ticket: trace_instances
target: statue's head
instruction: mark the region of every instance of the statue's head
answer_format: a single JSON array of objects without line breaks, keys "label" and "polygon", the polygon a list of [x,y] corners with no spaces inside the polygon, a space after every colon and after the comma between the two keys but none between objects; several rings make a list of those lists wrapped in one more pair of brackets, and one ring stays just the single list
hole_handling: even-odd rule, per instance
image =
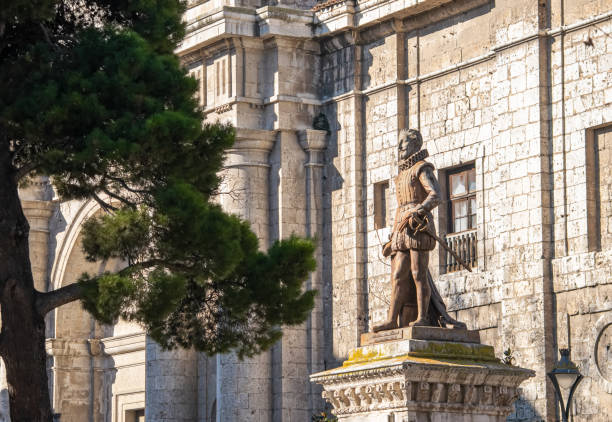
[{"label": "statue's head", "polygon": [[414,129],[403,129],[399,131],[398,144],[398,161],[402,161],[407,159],[411,156],[416,153],[421,149],[423,144],[423,140],[420,132]]}]

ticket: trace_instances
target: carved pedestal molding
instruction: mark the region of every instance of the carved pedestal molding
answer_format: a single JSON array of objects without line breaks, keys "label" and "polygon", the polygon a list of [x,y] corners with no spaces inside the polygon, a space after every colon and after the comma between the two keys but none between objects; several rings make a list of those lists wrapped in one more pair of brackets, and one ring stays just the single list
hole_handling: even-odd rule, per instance
[{"label": "carved pedestal molding", "polygon": [[518,386],[526,379],[535,375],[533,371],[503,364],[494,358],[492,347],[473,343],[407,339],[365,346],[353,350],[349,358],[341,367],[312,375],[310,380],[324,386],[323,397],[332,405],[334,414],[343,422],[370,422],[392,420],[396,422],[443,421],[504,421],[513,410],[512,404],[518,397]]}]

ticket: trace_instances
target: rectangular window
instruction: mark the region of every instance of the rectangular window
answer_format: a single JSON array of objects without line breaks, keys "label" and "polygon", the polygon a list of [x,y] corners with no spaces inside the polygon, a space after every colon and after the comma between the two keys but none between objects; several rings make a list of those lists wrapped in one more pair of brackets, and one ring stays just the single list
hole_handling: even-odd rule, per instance
[{"label": "rectangular window", "polygon": [[476,228],[476,178],[474,165],[467,168],[463,168],[457,171],[448,174],[449,200],[451,217],[449,221],[450,225],[449,229],[449,233],[456,233]]},{"label": "rectangular window", "polygon": [[125,422],[144,422],[145,420],[145,410],[143,409],[134,409],[130,410],[126,410],[124,418]]},{"label": "rectangular window", "polygon": [[588,129],[586,133],[586,167],[587,225],[588,247],[589,251],[596,251],[610,248],[612,241],[612,193],[612,125],[608,124],[606,126]]},{"label": "rectangular window", "polygon": [[[456,169],[446,171],[447,211],[447,233],[445,237],[448,246],[461,257],[463,261],[471,266],[475,266],[477,254],[476,241],[477,213],[476,190],[476,175],[475,168],[473,164]],[[443,262],[446,272],[461,271],[463,267],[451,253],[445,253]]]},{"label": "rectangular window", "polygon": [[389,190],[389,181],[385,181],[374,184],[374,223],[375,229],[381,229],[387,227],[388,222],[387,209]]}]

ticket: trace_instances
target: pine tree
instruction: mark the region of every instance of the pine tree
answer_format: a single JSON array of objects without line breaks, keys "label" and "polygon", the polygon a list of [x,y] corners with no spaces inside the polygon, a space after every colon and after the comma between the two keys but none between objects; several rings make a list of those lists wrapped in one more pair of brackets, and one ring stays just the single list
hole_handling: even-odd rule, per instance
[{"label": "pine tree", "polygon": [[[303,323],[312,307],[314,292],[304,292],[302,284],[315,265],[312,242],[294,237],[276,243],[265,253],[259,251],[257,239],[246,222],[226,213],[211,201],[217,191],[225,150],[233,144],[234,129],[227,125],[206,125],[194,99],[196,82],[186,75],[173,51],[185,32],[180,19],[185,7],[180,0],[14,0],[2,3],[0,14],[0,298],[2,324],[0,354],[6,364],[12,422],[52,421],[47,383],[44,316],[56,307],[77,300],[100,322],[111,323],[120,317],[140,323],[164,348],[189,347],[211,354],[235,351],[243,358],[263,351],[280,338],[280,326]],[[62,199],[95,199],[106,213],[88,221],[83,228],[83,248],[89,260],[120,259],[127,264],[122,271],[94,276],[85,274],[76,282],[51,292],[38,292],[34,287],[28,249],[28,225],[18,197],[18,186],[34,175],[49,175]]]}]

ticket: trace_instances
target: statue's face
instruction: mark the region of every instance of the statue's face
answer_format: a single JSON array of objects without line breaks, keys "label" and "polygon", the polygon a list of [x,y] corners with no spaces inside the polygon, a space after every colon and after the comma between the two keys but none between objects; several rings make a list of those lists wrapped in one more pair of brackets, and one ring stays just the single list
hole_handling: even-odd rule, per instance
[{"label": "statue's face", "polygon": [[413,154],[417,153],[420,147],[417,137],[409,133],[404,136],[399,138],[398,151],[398,161],[402,161],[409,158]]}]

